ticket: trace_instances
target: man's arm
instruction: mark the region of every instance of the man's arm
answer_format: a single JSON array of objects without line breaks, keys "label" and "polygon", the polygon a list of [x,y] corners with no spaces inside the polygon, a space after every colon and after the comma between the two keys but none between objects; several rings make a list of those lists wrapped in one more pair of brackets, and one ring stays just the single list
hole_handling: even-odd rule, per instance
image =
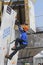
[{"label": "man's arm", "polygon": [[23,32],[23,28],[22,30],[21,25],[19,25],[18,28],[20,32]]},{"label": "man's arm", "polygon": [[22,29],[19,21],[17,19],[15,23],[17,25],[20,32],[23,32],[23,29]]}]

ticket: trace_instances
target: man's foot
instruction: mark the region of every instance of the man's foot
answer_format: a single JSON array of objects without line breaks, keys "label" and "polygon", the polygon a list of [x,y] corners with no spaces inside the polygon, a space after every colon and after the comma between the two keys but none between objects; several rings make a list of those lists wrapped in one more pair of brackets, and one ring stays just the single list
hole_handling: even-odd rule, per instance
[{"label": "man's foot", "polygon": [[11,48],[11,50],[15,50],[15,48]]},{"label": "man's foot", "polygon": [[12,58],[8,55],[7,55],[4,57],[11,60]]},{"label": "man's foot", "polygon": [[15,50],[16,48],[16,47],[15,45],[12,49],[11,47],[11,50]]}]

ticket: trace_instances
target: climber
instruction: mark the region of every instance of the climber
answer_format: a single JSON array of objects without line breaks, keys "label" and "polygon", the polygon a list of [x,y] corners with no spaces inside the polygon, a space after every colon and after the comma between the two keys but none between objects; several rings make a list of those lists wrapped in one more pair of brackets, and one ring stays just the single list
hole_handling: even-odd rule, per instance
[{"label": "climber", "polygon": [[[20,32],[20,36],[17,38],[16,38],[14,47],[12,48],[13,52],[9,55],[6,55],[5,57],[11,60],[12,58],[17,52],[18,51],[25,48],[26,46],[27,48],[28,42],[28,37],[27,32],[29,28],[28,29],[28,25],[24,24],[22,26],[18,24],[18,28]],[[19,44],[19,45],[18,46],[18,44]]]}]

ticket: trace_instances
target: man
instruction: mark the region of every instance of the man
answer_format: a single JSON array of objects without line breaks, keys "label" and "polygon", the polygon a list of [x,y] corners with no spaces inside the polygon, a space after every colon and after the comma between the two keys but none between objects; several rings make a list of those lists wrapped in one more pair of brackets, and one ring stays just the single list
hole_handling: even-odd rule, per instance
[{"label": "man", "polygon": [[[28,35],[27,37],[28,26],[24,24],[22,27],[19,25],[18,24],[18,28],[20,32],[20,37],[16,38],[15,42],[15,46],[11,49],[14,50],[10,55],[6,55],[5,57],[11,60],[13,56],[17,53],[17,51],[25,48],[28,44]],[[18,45],[19,43],[19,47]]]}]

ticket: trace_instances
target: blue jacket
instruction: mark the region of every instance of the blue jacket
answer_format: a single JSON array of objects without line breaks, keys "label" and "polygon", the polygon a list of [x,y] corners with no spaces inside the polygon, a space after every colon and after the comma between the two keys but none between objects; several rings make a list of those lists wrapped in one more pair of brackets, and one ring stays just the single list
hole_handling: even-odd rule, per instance
[{"label": "blue jacket", "polygon": [[20,39],[25,40],[21,43],[25,44],[28,44],[28,38],[27,33],[20,27],[22,26],[17,27],[19,28],[20,34]]}]

